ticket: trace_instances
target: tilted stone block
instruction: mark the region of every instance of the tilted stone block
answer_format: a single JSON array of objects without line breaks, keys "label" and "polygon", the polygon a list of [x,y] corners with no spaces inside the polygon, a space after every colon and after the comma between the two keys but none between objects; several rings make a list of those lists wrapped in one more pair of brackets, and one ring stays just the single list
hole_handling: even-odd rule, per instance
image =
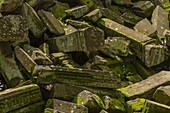
[{"label": "tilted stone block", "polygon": [[165,44],[168,46],[170,46],[170,30],[167,30],[167,29],[163,32],[163,36],[164,36],[166,40]]},{"label": "tilted stone block", "polygon": [[18,8],[18,7],[22,5],[23,0],[1,0],[0,5],[0,12],[11,12]]},{"label": "tilted stone block", "polygon": [[9,87],[14,87],[18,85],[20,83],[25,81],[24,77],[23,76],[18,68],[14,59],[14,55],[9,43],[7,42],[1,42],[0,45],[0,65],[1,73],[3,77],[5,80],[5,81]]},{"label": "tilted stone block", "polygon": [[28,105],[41,101],[42,101],[42,96],[38,85],[34,84],[30,85],[29,85],[17,88],[9,89],[5,91],[1,92],[0,93],[0,112],[3,113],[9,112],[20,108],[25,106]]},{"label": "tilted stone block", "polygon": [[166,28],[168,30],[169,29],[169,25],[168,16],[169,13],[163,9],[163,8],[158,5],[154,10],[152,16],[151,20],[153,25],[156,30],[157,30],[158,34],[159,37],[163,37],[163,33],[165,30]]},{"label": "tilted stone block", "polygon": [[75,20],[67,19],[66,22],[67,23],[76,28],[81,29],[88,27],[90,27],[92,26],[87,23],[88,22],[83,22]]},{"label": "tilted stone block", "polygon": [[[72,85],[89,86],[96,87],[107,88],[111,88],[115,89],[116,88],[120,88],[120,77],[113,72],[108,71],[94,70],[83,69],[75,68],[76,69],[61,67],[56,67],[50,66],[52,67],[47,66],[43,67],[44,66],[36,66],[33,73],[34,75],[38,74],[37,82],[40,84],[48,84],[55,83],[58,81],[60,81],[62,83],[67,83]],[[42,73],[39,73],[40,72]]]},{"label": "tilted stone block", "polygon": [[46,29],[45,25],[43,23],[39,17],[38,16],[34,9],[28,4],[26,3],[24,3],[22,9],[22,16],[25,17],[27,22],[28,26],[29,29],[36,38],[41,38],[42,35]]},{"label": "tilted stone block", "polygon": [[66,113],[64,112],[63,112],[49,108],[46,108],[44,112],[45,113]]},{"label": "tilted stone block", "polygon": [[99,9],[96,9],[94,10],[83,17],[84,20],[94,22],[98,21],[103,15],[102,14]]},{"label": "tilted stone block", "polygon": [[121,5],[128,5],[126,6],[132,5],[132,4],[131,0],[111,0],[115,3]]},{"label": "tilted stone block", "polygon": [[38,13],[42,19],[42,20],[51,33],[53,33],[57,35],[63,35],[65,32],[62,25],[61,24],[58,19],[57,20],[51,12],[48,12],[43,10],[39,10]]},{"label": "tilted stone block", "polygon": [[137,97],[135,96],[143,97],[148,99],[152,99],[151,94],[153,94],[153,93],[156,89],[157,88],[162,85],[170,84],[170,72],[168,71],[162,71],[158,73],[153,75],[142,81],[126,87],[124,88],[117,89],[120,91],[127,97]]},{"label": "tilted stone block", "polygon": [[85,106],[76,104],[74,103],[69,102],[56,99],[49,99],[47,102],[46,107],[51,108],[55,110],[56,110],[67,113],[73,113],[71,112],[78,113],[88,113],[88,110]]},{"label": "tilted stone block", "polygon": [[0,42],[3,41],[14,41],[21,40],[27,37],[28,37],[28,29],[26,20],[21,16],[19,15],[7,15],[9,16],[4,16],[0,17]]},{"label": "tilted stone block", "polygon": [[50,52],[49,51],[49,45],[46,43],[44,43],[40,45],[39,48],[45,55],[49,56]]},{"label": "tilted stone block", "polygon": [[170,85],[166,86],[162,86],[157,89],[153,95],[154,100],[160,103],[165,104],[169,106],[170,106]]}]

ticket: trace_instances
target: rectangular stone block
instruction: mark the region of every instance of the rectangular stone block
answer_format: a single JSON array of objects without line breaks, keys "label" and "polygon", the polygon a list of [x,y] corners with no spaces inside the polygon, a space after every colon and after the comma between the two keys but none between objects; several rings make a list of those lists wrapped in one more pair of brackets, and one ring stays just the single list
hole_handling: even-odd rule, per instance
[{"label": "rectangular stone block", "polygon": [[96,9],[94,10],[83,17],[84,20],[94,22],[98,21],[103,15],[102,14],[99,9]]},{"label": "rectangular stone block", "polygon": [[17,88],[9,89],[2,92],[0,92],[0,112],[3,113],[9,112],[23,107],[37,102],[42,101],[42,96],[38,85],[34,84],[30,84],[32,85],[29,85]]},{"label": "rectangular stone block", "polygon": [[158,87],[164,85],[170,84],[170,72],[168,71],[162,71],[158,73],[153,75],[142,81],[128,86],[127,87],[118,89],[120,91],[127,97],[141,97],[149,99],[152,99],[152,96],[151,96]]},{"label": "rectangular stone block", "polygon": [[[120,81],[121,81],[119,76],[113,72],[109,71],[93,70],[85,69],[73,68],[75,69],[69,68],[53,66],[55,67],[44,66],[46,67],[40,66],[36,66],[34,69],[33,75],[34,74],[38,74],[37,83],[40,84],[49,84],[58,82],[63,83],[67,83],[73,85],[87,86],[96,87],[107,88],[111,88],[115,89],[120,88]],[[40,72],[42,73],[39,73]]]},{"label": "rectangular stone block", "polygon": [[76,104],[74,103],[69,102],[56,99],[50,99],[47,101],[48,105],[46,105],[46,107],[51,108],[55,110],[56,110],[67,113],[73,113],[71,112],[76,113],[88,113],[88,110],[85,106]]}]

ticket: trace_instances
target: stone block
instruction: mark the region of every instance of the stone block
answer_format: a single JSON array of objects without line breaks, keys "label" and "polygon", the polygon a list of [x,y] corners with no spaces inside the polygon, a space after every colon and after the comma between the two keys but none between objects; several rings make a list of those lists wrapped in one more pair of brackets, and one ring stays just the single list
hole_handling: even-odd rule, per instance
[{"label": "stone block", "polygon": [[99,9],[96,9],[94,10],[83,17],[84,20],[94,22],[98,21],[103,15],[102,14]]},{"label": "stone block", "polygon": [[0,12],[11,12],[15,10],[20,6],[22,5],[23,0],[1,0],[0,7]]}]

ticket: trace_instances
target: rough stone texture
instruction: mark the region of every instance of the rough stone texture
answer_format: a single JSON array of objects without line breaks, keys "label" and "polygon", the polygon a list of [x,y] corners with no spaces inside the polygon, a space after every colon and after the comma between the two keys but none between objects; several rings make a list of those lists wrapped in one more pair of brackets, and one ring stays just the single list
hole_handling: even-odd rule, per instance
[{"label": "rough stone texture", "polygon": [[23,47],[24,50],[32,59],[33,60],[39,65],[50,65],[51,64],[52,66],[53,63],[40,49],[32,47],[31,45],[27,44],[26,43]]},{"label": "rough stone texture", "polygon": [[165,104],[169,106],[170,106],[170,85],[166,86],[162,86],[158,88],[155,92],[153,96],[154,100],[160,103]]},{"label": "rough stone texture", "polygon": [[14,57],[14,55],[9,43],[8,42],[4,42],[2,43],[1,41],[0,46],[0,70],[2,75],[5,80],[5,81],[9,87],[14,87],[18,85],[20,83],[26,80],[24,78],[23,76],[20,72],[20,70],[19,70],[13,57]]},{"label": "rough stone texture", "polygon": [[163,85],[170,84],[170,72],[166,71],[162,71],[158,73],[154,75],[153,75],[142,81],[131,85],[124,88],[117,89],[120,91],[127,97],[132,97],[137,96],[144,97],[149,99],[153,99],[152,98],[150,95],[157,89],[154,88],[160,87],[158,86]]},{"label": "rough stone texture", "polygon": [[73,113],[71,112],[76,113],[88,113],[88,110],[85,106],[76,104],[74,103],[64,101],[56,99],[49,99],[46,104],[46,107],[52,108],[52,109],[67,113]]},{"label": "rough stone texture", "polygon": [[18,46],[16,46],[14,50],[15,50],[16,57],[28,72],[31,73],[33,67],[37,65],[29,55],[22,49]]},{"label": "rough stone texture", "polygon": [[13,11],[18,8],[18,7],[22,5],[22,1],[24,0],[1,0],[0,3],[0,12],[9,12]]},{"label": "rough stone texture", "polygon": [[163,5],[169,2],[168,0],[151,0],[155,3],[154,4],[162,6]]},{"label": "rough stone texture", "polygon": [[3,113],[9,112],[25,106],[28,105],[32,104],[39,101],[42,101],[42,96],[38,85],[34,84],[30,85],[24,86],[23,87],[15,88],[1,92],[0,93],[0,112]]},{"label": "rough stone texture", "polygon": [[98,49],[99,47],[103,45],[104,41],[104,33],[103,31],[99,29],[94,27],[90,27],[82,29],[81,29],[78,31],[70,25],[65,28],[65,35],[63,36],[57,37],[50,39],[49,38],[50,47],[52,52],[66,52],[83,51],[90,51]]},{"label": "rough stone texture", "polygon": [[69,19],[67,19],[66,22],[76,28],[78,28],[82,29],[87,27],[91,27],[87,22],[83,22]]},{"label": "rough stone texture", "polygon": [[125,38],[123,37],[108,37],[105,41],[105,45],[104,45],[98,49],[100,50],[98,51],[102,51],[101,52],[110,56],[114,56],[116,55],[123,56],[127,56],[129,53],[129,46],[130,42],[129,40],[125,40]]},{"label": "rough stone texture", "polygon": [[75,100],[76,103],[82,105],[86,106],[88,108],[89,112],[90,113],[99,112],[103,109],[105,109],[104,103],[103,102],[98,95],[92,93],[86,90],[85,90],[81,92],[77,95],[77,96]]},{"label": "rough stone texture", "polygon": [[149,17],[152,13],[154,9],[154,4],[150,1],[140,1],[136,3],[132,8],[136,15],[143,17]]},{"label": "rough stone texture", "polygon": [[165,35],[166,43],[164,43],[168,46],[170,46],[170,30],[168,30],[166,29],[163,34],[164,37]]},{"label": "rough stone texture", "polygon": [[64,58],[65,58],[69,57],[65,54],[63,53],[53,53],[50,55],[50,59],[51,59],[53,63],[57,65],[57,64],[61,64],[63,62]]},{"label": "rough stone texture", "polygon": [[49,56],[50,52],[49,51],[49,45],[46,43],[44,43],[40,45],[39,48],[46,56]]},{"label": "rough stone texture", "polygon": [[44,111],[44,113],[66,113],[64,112],[63,112],[49,108],[46,108]]},{"label": "rough stone texture", "polygon": [[127,6],[131,5],[132,5],[132,4],[131,0],[111,0],[115,3],[121,5],[129,5]]},{"label": "rough stone texture", "polygon": [[135,31],[142,33],[145,35],[152,37],[156,35],[156,30],[154,26],[152,25],[151,24],[146,17],[145,19],[144,19],[137,23],[134,27]]},{"label": "rough stone texture", "polygon": [[45,110],[43,110],[45,105],[45,102],[43,101],[35,103],[34,103],[30,105],[26,106],[22,108],[20,108],[16,110],[9,112],[10,113],[41,113]]},{"label": "rough stone texture", "polygon": [[62,25],[61,24],[58,19],[57,20],[51,12],[48,12],[43,10],[39,10],[38,13],[40,16],[42,20],[51,33],[53,33],[57,35],[63,35],[65,32]]},{"label": "rough stone texture", "polygon": [[154,10],[153,12],[151,22],[152,20],[153,25],[156,29],[158,33],[158,34],[159,37],[163,37],[163,31],[164,33],[165,29],[169,29],[169,25],[168,16],[169,13],[163,9],[163,8],[158,5]]},{"label": "rough stone texture", "polygon": [[103,110],[101,110],[100,113],[109,113],[107,111]]},{"label": "rough stone texture", "polygon": [[[115,89],[120,88],[120,77],[113,72],[107,71],[95,70],[81,69],[77,68],[71,69],[73,68],[57,67],[52,67],[46,66],[44,67],[40,66],[36,66],[34,70],[33,74],[38,74],[37,82],[40,84],[48,84],[55,83],[58,81],[60,81],[62,83],[67,83],[73,85],[89,86],[96,87],[107,88],[111,88]],[[40,72],[42,73],[39,73]]]},{"label": "rough stone texture", "polygon": [[123,18],[114,12],[107,8],[99,8],[103,16],[109,19],[119,23],[122,24],[124,24],[124,22]]},{"label": "rough stone texture", "polygon": [[21,40],[27,37],[28,35],[28,29],[26,21],[22,16],[18,15],[7,15],[9,16],[4,16],[0,17],[0,42],[3,41],[14,41]]},{"label": "rough stone texture", "polygon": [[83,5],[85,6],[81,6],[70,9],[65,11],[67,15],[68,16],[69,16],[76,19],[81,17],[87,13],[89,9],[87,6],[88,5]]},{"label": "rough stone texture", "polygon": [[43,23],[40,19],[35,11],[29,4],[25,3],[24,2],[22,9],[22,16],[25,17],[27,22],[28,26],[29,29],[36,38],[41,38],[42,35],[46,29],[46,28]]},{"label": "rough stone texture", "polygon": [[103,15],[102,14],[99,9],[96,9],[94,10],[83,17],[84,20],[94,22],[98,21]]}]

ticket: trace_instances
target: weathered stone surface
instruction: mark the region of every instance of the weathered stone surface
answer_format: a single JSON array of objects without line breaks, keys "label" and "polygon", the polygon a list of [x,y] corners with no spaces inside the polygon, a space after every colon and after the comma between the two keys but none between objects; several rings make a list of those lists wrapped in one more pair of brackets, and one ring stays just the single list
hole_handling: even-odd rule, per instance
[{"label": "weathered stone surface", "polygon": [[170,85],[166,86],[162,86],[158,88],[155,92],[153,96],[154,100],[160,103],[165,104],[169,106],[170,106]]},{"label": "weathered stone surface", "polygon": [[74,27],[80,29],[78,28],[82,29],[87,27],[91,27],[91,25],[90,25],[86,22],[77,21],[75,20],[67,19],[66,22]]},{"label": "weathered stone surface", "polygon": [[104,33],[103,31],[99,29],[94,27],[90,27],[82,29],[81,29],[78,31],[70,25],[65,28],[65,33],[67,33],[63,36],[57,37],[50,39],[49,38],[50,47],[52,52],[66,52],[83,51],[90,51],[98,49],[99,47],[103,45],[104,41]]},{"label": "weathered stone surface", "polygon": [[153,75],[142,81],[134,84],[127,87],[118,89],[120,91],[127,97],[131,97],[138,96],[148,98],[148,99],[152,99],[153,98],[149,95],[152,94],[156,89],[154,88],[158,88],[161,84],[162,85],[170,84],[170,72],[166,71],[162,71],[158,73],[154,75]]},{"label": "weathered stone surface", "polygon": [[9,112],[25,106],[28,105],[32,104],[39,101],[42,101],[42,96],[39,88],[38,85],[34,84],[30,85],[29,85],[17,88],[9,89],[5,91],[1,92],[0,93],[0,112],[3,113]]},{"label": "weathered stone surface", "polygon": [[24,0],[1,0],[0,5],[0,12],[11,12],[18,8],[18,7],[22,5],[22,1]]},{"label": "weathered stone surface", "polygon": [[[55,83],[58,81],[60,81],[62,83],[67,83],[73,85],[90,86],[94,87],[111,88],[115,89],[116,88],[120,88],[120,77],[113,72],[108,71],[94,70],[82,69],[74,68],[76,69],[61,67],[54,67],[44,66],[46,67],[40,66],[36,66],[33,73],[36,74],[38,74],[39,73],[39,75],[37,79],[37,82],[40,84],[48,84]],[[40,73],[38,72],[42,72]]]},{"label": "weathered stone surface", "polygon": [[14,87],[18,85],[20,83],[26,80],[24,78],[23,76],[20,72],[20,70],[19,70],[13,57],[14,57],[14,55],[11,48],[9,43],[8,42],[4,42],[2,43],[1,41],[0,46],[0,67],[1,73],[3,77],[5,80],[5,81],[9,87]]},{"label": "weathered stone surface", "polygon": [[39,65],[49,65],[54,63],[38,48],[35,48],[28,44],[25,44],[23,47],[24,50],[32,59],[33,60]]},{"label": "weathered stone surface", "polygon": [[37,65],[29,55],[22,49],[18,46],[16,46],[14,50],[15,50],[15,53],[17,58],[24,67],[30,74],[31,72],[33,67]]},{"label": "weathered stone surface", "polygon": [[62,25],[61,24],[58,19],[57,20],[51,12],[48,12],[43,10],[39,10],[38,13],[40,16],[42,20],[51,33],[53,33],[57,35],[63,35],[65,32]]},{"label": "weathered stone surface", "polygon": [[99,8],[103,16],[107,18],[112,20],[121,24],[124,24],[124,22],[123,18],[114,12],[110,10],[107,8]]},{"label": "weathered stone surface", "polygon": [[22,16],[25,17],[28,24],[28,27],[29,29],[35,37],[40,38],[45,30],[46,30],[46,28],[43,23],[40,19],[35,11],[29,4],[25,3],[24,2],[22,9]]},{"label": "weathered stone surface", "polygon": [[156,35],[156,30],[154,26],[152,25],[151,24],[148,20],[147,18],[146,18],[142,20],[137,23],[134,27],[135,31],[142,33],[148,36],[152,37]]},{"label": "weathered stone surface", "polygon": [[143,17],[149,17],[152,13],[154,9],[154,4],[150,1],[140,1],[136,3],[132,8],[136,15]]},{"label": "weathered stone surface", "polygon": [[49,99],[46,104],[46,107],[51,108],[55,110],[56,110],[66,113],[73,113],[71,112],[78,113],[88,113],[88,110],[85,106],[76,104],[74,103],[64,101],[56,99]]},{"label": "weathered stone surface", "polygon": [[161,45],[149,44],[144,47],[145,48],[144,53],[145,56],[143,56],[142,61],[146,63],[144,64],[149,67],[160,64],[161,63],[165,60],[165,47]]},{"label": "weathered stone surface", "polygon": [[98,95],[99,96],[103,96],[108,95],[112,97],[116,97],[118,95],[118,91],[111,89],[96,88],[88,87],[73,85],[67,84],[55,83],[53,88],[53,92],[51,92],[51,98],[56,98],[66,100],[71,100],[81,92],[84,90],[87,90],[93,93]]},{"label": "weathered stone surface", "polygon": [[102,14],[99,9],[96,9],[94,10],[83,17],[84,20],[94,22],[98,21],[103,15]]},{"label": "weathered stone surface", "polygon": [[89,112],[90,113],[99,112],[103,109],[105,109],[104,103],[103,102],[100,98],[100,97],[95,94],[92,93],[86,90],[85,90],[81,92],[77,95],[77,96],[75,100],[76,103],[82,105],[86,106],[88,108]]},{"label": "weathered stone surface", "polygon": [[114,98],[113,99],[108,96],[104,96],[102,99],[106,108],[106,111],[110,113],[115,113],[113,112],[117,113],[121,113],[126,112],[126,110],[124,106],[118,99]]},{"label": "weathered stone surface", "polygon": [[81,17],[87,13],[89,9],[87,6],[88,5],[84,5],[82,6],[76,7],[65,11],[67,15],[68,16],[69,16],[76,19]]},{"label": "weathered stone surface", "polygon": [[169,25],[168,16],[169,13],[163,9],[163,8],[158,5],[154,10],[153,12],[151,22],[152,20],[153,25],[156,29],[158,33],[158,34],[159,37],[163,37],[163,31],[164,33],[165,29],[169,29]]},{"label": "weathered stone surface", "polygon": [[170,30],[168,30],[166,29],[163,33],[164,38],[165,36],[166,42],[165,44],[168,46],[170,46]]},{"label": "weathered stone surface", "polygon": [[66,3],[62,3],[58,1],[55,1],[55,5],[48,8],[49,11],[52,12],[55,17],[60,20],[64,19],[66,16],[65,10],[67,10],[71,7],[68,6],[70,5]]},{"label": "weathered stone surface", "polygon": [[132,5],[132,4],[131,0],[111,0],[115,3],[121,5],[129,5],[127,6],[131,5]]},{"label": "weathered stone surface", "polygon": [[124,22],[129,23],[127,24],[135,25],[140,21],[144,18],[142,18],[140,17],[131,12],[126,12],[122,14],[121,17],[123,18]]},{"label": "weathered stone surface", "polygon": [[23,47],[23,45],[28,44],[30,44],[30,39],[27,37],[22,40],[19,40],[12,43],[11,46],[14,48],[17,46]]},{"label": "weathered stone surface", "polygon": [[49,45],[47,43],[43,43],[43,44],[39,46],[39,49],[47,56],[49,56],[50,52],[49,51]]},{"label": "weathered stone surface", "polygon": [[22,16],[18,15],[10,15],[6,16],[0,17],[0,42],[3,41],[14,41],[21,40],[27,37],[28,35],[28,29],[26,21]]},{"label": "weathered stone surface", "polygon": [[21,108],[18,109],[10,112],[8,113],[41,113],[45,110],[43,110],[45,105],[45,102],[43,101],[35,103],[34,103],[25,107]]},{"label": "weathered stone surface", "polygon": [[66,113],[64,112],[63,112],[56,110],[48,108],[46,108],[44,112],[45,113]]},{"label": "weathered stone surface", "polygon": [[95,63],[93,64],[100,65],[106,65],[107,64],[107,60],[106,60],[102,57],[98,55],[94,56],[93,62]]},{"label": "weathered stone surface", "polygon": [[109,113],[107,111],[103,110],[101,110],[100,113]]},{"label": "weathered stone surface", "polygon": [[123,56],[127,56],[129,53],[129,47],[130,41],[125,39],[124,37],[108,37],[105,41],[105,45],[104,45],[98,49],[100,50],[98,51],[102,51],[101,52],[110,56],[114,56],[116,55]]},{"label": "weathered stone surface", "polygon": [[151,0],[155,3],[154,4],[162,6],[163,5],[169,2],[168,0]]},{"label": "weathered stone surface", "polygon": [[57,64],[61,65],[64,59],[68,57],[66,54],[62,53],[52,53],[50,56],[50,58],[56,66]]},{"label": "weathered stone surface", "polygon": [[146,99],[144,110],[143,108],[142,113],[147,113],[145,112],[150,113],[168,113],[170,110],[170,106],[164,105],[153,101],[147,100]]},{"label": "weathered stone surface", "polygon": [[94,6],[94,0],[78,0],[80,4],[85,5],[87,5],[90,9],[90,7]]}]

